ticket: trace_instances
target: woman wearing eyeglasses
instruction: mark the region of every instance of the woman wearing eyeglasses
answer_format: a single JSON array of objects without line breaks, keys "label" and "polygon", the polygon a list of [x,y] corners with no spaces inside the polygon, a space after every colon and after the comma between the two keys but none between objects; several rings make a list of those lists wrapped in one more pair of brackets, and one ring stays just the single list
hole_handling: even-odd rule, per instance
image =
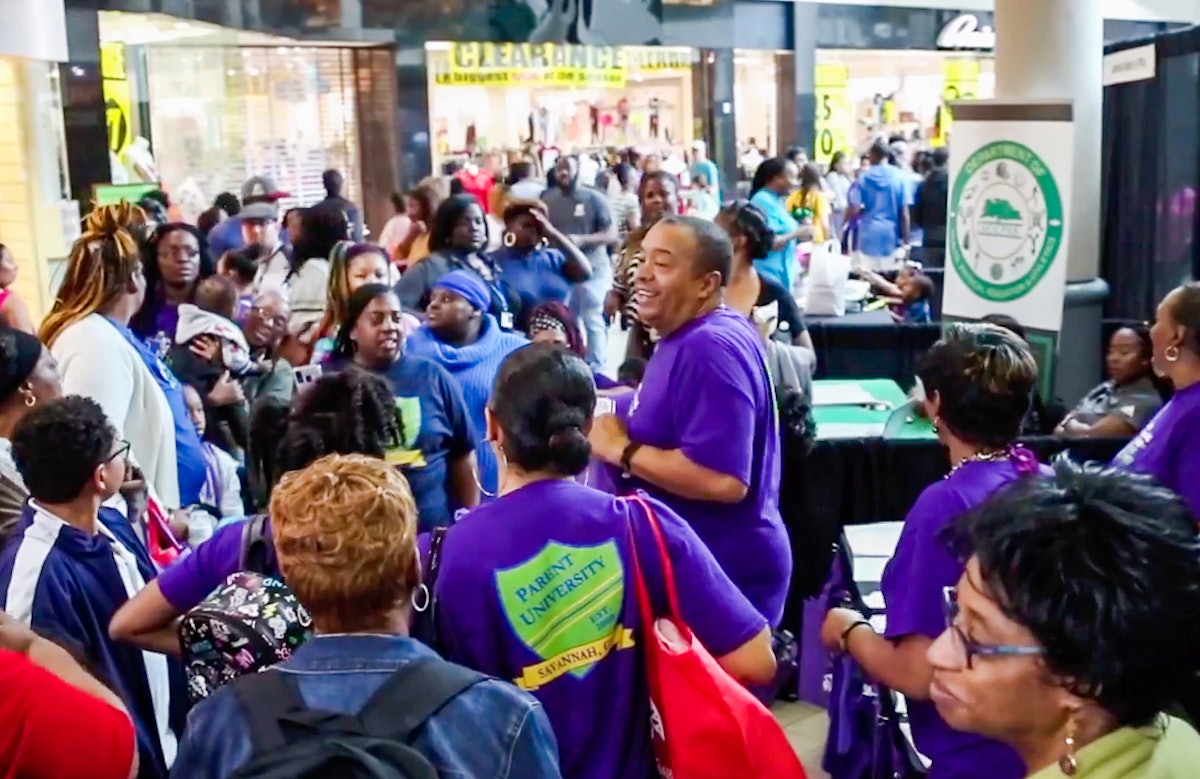
[{"label": "woman wearing eyeglasses", "polygon": [[1040,472],[1035,456],[1015,443],[1037,378],[1037,365],[1027,346],[1010,332],[990,324],[953,325],[924,357],[917,373],[925,394],[924,407],[949,455],[951,469],[943,480],[925,489],[909,512],[894,556],[884,571],[881,584],[886,608],[887,626],[883,635],[876,635],[861,614],[848,609],[834,609],[827,615],[821,634],[826,646],[849,653],[871,678],[905,695],[916,748],[933,762],[928,779],[1018,779],[1026,774],[1020,758],[1010,747],[978,735],[956,732],[940,717],[930,700],[930,683],[933,669],[925,654],[945,628],[944,589],[958,584],[964,563],[941,538],[941,532],[959,516],[983,503],[1000,487]]},{"label": "woman wearing eyeglasses", "polygon": [[969,561],[956,587],[947,589],[947,628],[927,651],[932,673],[930,696],[943,720],[954,728],[985,735],[1013,746],[1032,779],[1190,779],[1200,774],[1200,737],[1188,724],[1165,714],[1182,689],[1194,683],[1200,648],[1200,543],[1194,519],[1183,501],[1145,478],[1116,471],[1084,471],[1068,462],[1058,465],[1053,479],[1026,480],[1002,491],[976,511],[961,518],[947,535]]}]

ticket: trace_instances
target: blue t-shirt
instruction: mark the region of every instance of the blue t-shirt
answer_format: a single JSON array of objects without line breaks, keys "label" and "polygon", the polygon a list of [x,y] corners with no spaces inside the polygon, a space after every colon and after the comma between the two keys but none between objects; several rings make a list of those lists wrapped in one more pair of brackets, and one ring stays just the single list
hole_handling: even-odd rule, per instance
[{"label": "blue t-shirt", "polygon": [[432,360],[414,355],[404,355],[382,374],[391,383],[404,439],[401,445],[386,453],[388,462],[401,468],[410,483],[418,507],[420,531],[449,525],[454,514],[448,492],[448,462],[468,455],[475,449],[473,433],[462,391],[444,368]]},{"label": "blue t-shirt", "polygon": [[859,179],[856,187],[852,187],[849,194],[851,205],[861,209],[857,225],[858,249],[864,254],[874,257],[889,257],[898,249],[901,240],[900,231],[901,216],[910,196],[910,185],[905,173],[898,168],[889,164],[878,164],[870,167]]},{"label": "blue t-shirt", "polygon": [[112,324],[137,352],[165,395],[171,410],[174,424],[178,479],[181,507],[197,504],[207,476],[207,467],[201,440],[188,411],[180,382],[149,345],[139,339],[129,328],[109,319]]},{"label": "blue t-shirt", "polygon": [[534,306],[547,301],[566,303],[571,288],[564,271],[566,260],[561,250],[552,247],[540,248],[524,253],[514,248],[507,247],[491,252],[489,259],[500,270],[502,279],[514,291],[520,295],[522,305],[521,310],[526,312]]},{"label": "blue t-shirt", "polygon": [[[799,227],[799,223],[787,212],[784,198],[767,189],[761,189],[752,196],[751,203],[765,213],[769,229],[777,236],[792,233]],[[786,289],[791,291],[794,270],[797,241],[791,240],[784,248],[770,252],[765,259],[755,260],[754,265],[758,272],[776,281]]]},{"label": "blue t-shirt", "polygon": [[709,185],[718,192],[720,191],[720,180],[718,168],[712,160],[705,159],[693,163],[690,170],[691,175],[694,179],[698,174],[703,173]]}]

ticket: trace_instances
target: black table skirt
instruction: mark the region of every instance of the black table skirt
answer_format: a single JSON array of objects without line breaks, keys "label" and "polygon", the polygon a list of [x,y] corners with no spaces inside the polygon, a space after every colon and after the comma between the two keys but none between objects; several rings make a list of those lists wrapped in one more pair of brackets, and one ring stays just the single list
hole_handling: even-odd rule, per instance
[{"label": "black table skirt", "polygon": [[[793,555],[793,577],[783,624],[798,635],[803,599],[819,593],[828,575],[833,546],[844,526],[903,519],[922,491],[948,473],[949,466],[946,451],[937,441],[869,439],[818,441],[813,451],[804,459],[785,454],[780,503],[784,521],[789,531]],[[1065,451],[1075,460],[1109,462],[1128,439],[1066,439],[1051,437],[1039,437],[1022,440],[1044,462]]]}]

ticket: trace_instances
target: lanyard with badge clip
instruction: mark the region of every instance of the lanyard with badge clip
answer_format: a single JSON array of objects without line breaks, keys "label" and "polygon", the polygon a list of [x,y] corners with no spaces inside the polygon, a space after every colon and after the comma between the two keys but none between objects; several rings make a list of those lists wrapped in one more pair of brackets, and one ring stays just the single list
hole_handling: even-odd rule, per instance
[{"label": "lanyard with badge clip", "polygon": [[507,297],[499,280],[500,272],[473,252],[463,260],[459,261],[465,269],[473,270],[486,283],[489,288],[494,302],[499,304],[500,309],[498,319],[500,327],[504,330],[512,330],[515,325],[515,319],[509,307]]}]

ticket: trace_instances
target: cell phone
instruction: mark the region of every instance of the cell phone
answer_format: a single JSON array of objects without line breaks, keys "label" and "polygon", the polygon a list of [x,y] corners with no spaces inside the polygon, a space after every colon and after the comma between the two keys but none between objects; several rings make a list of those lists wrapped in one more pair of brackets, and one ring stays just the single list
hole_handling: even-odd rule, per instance
[{"label": "cell phone", "polygon": [[294,369],[294,377],[297,388],[302,388],[317,381],[323,374],[323,367],[320,365],[305,365]]},{"label": "cell phone", "polygon": [[596,404],[594,412],[594,418],[616,413],[616,404],[614,399],[610,397],[605,397],[601,396],[596,398]]}]

